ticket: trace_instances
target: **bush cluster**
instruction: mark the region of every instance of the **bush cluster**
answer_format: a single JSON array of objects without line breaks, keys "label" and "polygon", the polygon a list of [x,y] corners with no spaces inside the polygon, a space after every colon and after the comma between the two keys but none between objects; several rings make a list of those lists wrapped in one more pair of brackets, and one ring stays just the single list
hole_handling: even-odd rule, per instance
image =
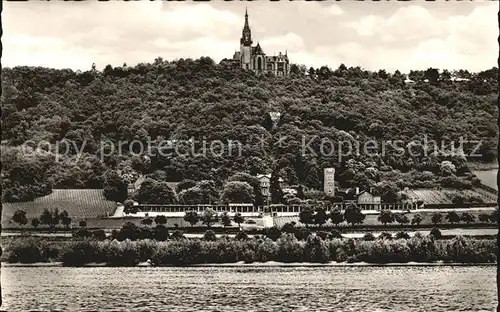
[{"label": "bush cluster", "polygon": [[26,239],[17,241],[11,249],[8,261],[24,263],[31,262],[62,261],[65,266],[79,266],[91,263],[103,263],[110,266],[132,266],[148,260],[155,266],[180,266],[209,263],[234,263],[240,261],[247,263],[272,261],[285,262],[301,262],[324,263],[331,261],[344,262],[389,263],[422,262],[431,262],[440,261],[458,263],[491,263],[496,261],[498,248],[494,240],[484,240],[467,238],[458,236],[450,240],[436,240],[433,235],[424,236],[418,235],[411,238],[387,238],[368,239],[370,235],[368,233],[363,240],[330,238],[324,239],[317,235],[310,235],[304,240],[299,240],[292,234],[283,234],[275,241],[266,237],[247,238],[242,233],[237,240],[226,237],[212,239],[210,232],[202,239],[174,239],[166,241],[157,241],[149,239],[131,240],[127,239],[122,241],[116,239],[99,241],[91,238],[65,242],[65,244],[50,244],[40,239]]}]

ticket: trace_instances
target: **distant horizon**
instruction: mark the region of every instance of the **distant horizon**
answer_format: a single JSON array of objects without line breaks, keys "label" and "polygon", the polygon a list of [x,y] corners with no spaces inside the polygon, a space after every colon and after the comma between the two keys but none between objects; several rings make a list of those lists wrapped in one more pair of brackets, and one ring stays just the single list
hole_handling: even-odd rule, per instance
[{"label": "distant horizon", "polygon": [[77,3],[57,2],[5,2],[3,12],[3,51],[2,66],[9,68],[20,66],[36,66],[56,69],[89,70],[93,62],[100,71],[108,65],[119,67],[125,62],[129,66],[153,62],[157,56],[170,61],[181,58],[192,60],[207,55],[217,63],[224,58],[230,59],[239,47],[244,20],[245,8],[248,8],[249,22],[254,44],[259,43],[266,54],[271,55],[287,51],[291,63],[316,68],[327,66],[335,70],[342,63],[349,67],[359,67],[371,71],[385,70],[391,72],[398,70],[403,73],[430,68],[479,72],[498,66],[498,5],[497,1],[453,2],[380,2],[376,3],[332,2],[238,2],[187,2],[81,2]]},{"label": "distant horizon", "polygon": [[[344,63],[340,63],[336,66],[325,65],[321,65],[317,67],[313,66],[308,66],[304,64],[297,64],[292,61],[291,60],[290,65],[299,65],[297,66],[305,65],[308,69],[311,67],[318,69],[323,66],[326,66],[333,71],[339,68],[341,64],[345,65],[348,68],[354,68],[358,67],[363,70],[371,72],[377,72],[380,70],[385,70],[389,74],[394,74],[397,69],[391,71],[384,68],[374,69],[370,69],[364,68],[358,65],[352,65]],[[45,66],[35,65],[26,65],[6,66],[2,66],[2,69],[11,69],[23,67],[34,68],[43,68],[57,70],[70,70],[74,72],[83,72],[90,71],[92,67],[92,64],[86,69],[59,68]],[[430,68],[437,69],[441,73],[445,70],[451,73],[462,70],[469,72],[471,74],[475,74],[489,70],[493,69],[498,68],[497,65],[492,66],[492,67],[474,71],[469,70],[465,68],[454,69],[444,68],[430,67],[426,68],[410,69],[416,71],[424,71]],[[154,64],[154,60],[150,61],[144,61],[133,64],[129,64],[125,62],[123,62],[128,68],[135,67],[141,64]],[[103,72],[106,66],[110,65],[114,68],[124,67],[121,65],[114,66],[110,64],[106,64],[101,67],[96,63],[96,70],[99,72]],[[210,57],[217,66],[222,60],[217,61],[209,56],[201,56],[196,58],[182,58],[186,60],[190,59],[194,61],[198,60],[203,57]],[[180,58],[172,60],[168,60],[162,57],[163,61],[170,63],[176,62],[180,60]],[[411,71],[404,72],[406,71],[399,70],[400,73],[404,75],[408,75]]]}]

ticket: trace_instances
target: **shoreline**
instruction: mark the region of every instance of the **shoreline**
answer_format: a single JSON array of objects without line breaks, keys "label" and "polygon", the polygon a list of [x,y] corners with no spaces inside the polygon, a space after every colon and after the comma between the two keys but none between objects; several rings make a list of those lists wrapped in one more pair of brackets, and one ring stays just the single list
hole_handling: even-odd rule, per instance
[{"label": "shoreline", "polygon": [[225,267],[229,268],[234,267],[255,267],[259,268],[268,267],[344,267],[354,267],[358,266],[369,267],[416,267],[427,266],[431,267],[440,266],[476,266],[480,267],[489,266],[497,266],[497,263],[448,263],[440,261],[438,262],[419,262],[397,263],[391,263],[379,264],[364,262],[355,262],[351,263],[334,261],[326,263],[298,262],[289,263],[272,261],[266,262],[261,262],[245,263],[241,261],[234,263],[215,263],[195,264],[184,266],[155,266],[145,262],[140,263],[134,266],[111,266],[104,263],[89,263],[82,266],[64,266],[62,262],[49,262],[27,263],[15,263],[1,262],[0,267],[54,267],[77,268],[94,268],[98,267],[115,268],[121,268],[125,267],[134,268],[142,268],[146,267],[157,268],[185,268],[194,267],[198,268],[209,267]]}]

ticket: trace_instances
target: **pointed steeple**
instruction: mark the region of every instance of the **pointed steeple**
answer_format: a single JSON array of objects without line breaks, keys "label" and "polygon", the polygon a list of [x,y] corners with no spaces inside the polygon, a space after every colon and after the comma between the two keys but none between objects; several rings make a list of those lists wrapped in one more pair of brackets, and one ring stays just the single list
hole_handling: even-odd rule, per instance
[{"label": "pointed steeple", "polygon": [[246,46],[250,46],[252,44],[251,35],[251,31],[249,26],[248,17],[248,12],[246,7],[245,14],[245,22],[244,27],[242,33],[242,39],[241,37],[240,43]]}]

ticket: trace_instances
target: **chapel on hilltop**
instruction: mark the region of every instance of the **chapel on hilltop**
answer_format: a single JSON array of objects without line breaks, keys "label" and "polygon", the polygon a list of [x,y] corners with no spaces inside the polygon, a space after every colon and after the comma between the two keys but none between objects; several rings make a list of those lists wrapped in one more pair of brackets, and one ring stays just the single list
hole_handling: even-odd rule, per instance
[{"label": "chapel on hilltop", "polygon": [[233,61],[238,62],[240,67],[244,69],[251,70],[257,73],[270,73],[279,76],[287,76],[289,73],[289,61],[286,51],[283,55],[280,51],[277,56],[267,56],[258,42],[256,46],[252,46],[253,41],[252,40],[248,19],[248,14],[246,10],[245,15],[245,23],[242,32],[242,36],[240,40],[240,51],[234,52]]}]

